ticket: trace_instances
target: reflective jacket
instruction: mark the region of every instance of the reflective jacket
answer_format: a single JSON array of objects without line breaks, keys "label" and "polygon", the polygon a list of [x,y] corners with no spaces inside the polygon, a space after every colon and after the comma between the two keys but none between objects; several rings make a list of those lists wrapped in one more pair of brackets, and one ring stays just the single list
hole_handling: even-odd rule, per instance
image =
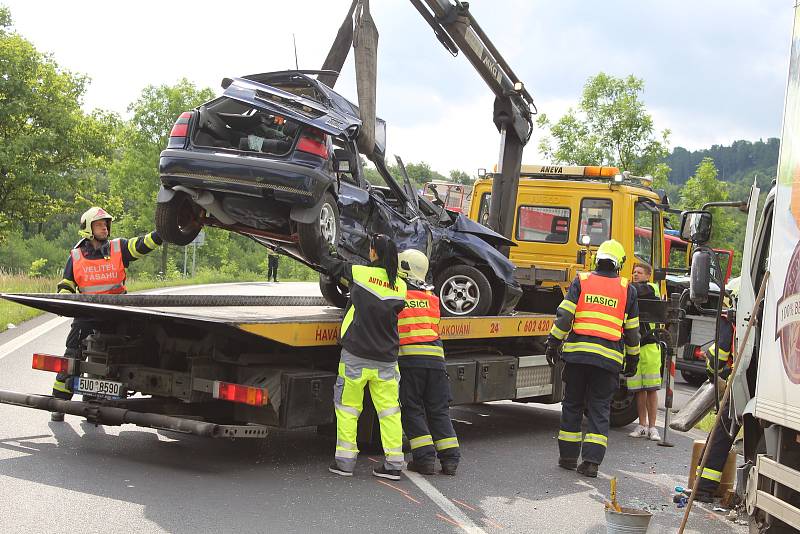
[{"label": "reflective jacket", "polygon": [[71,254],[74,279],[79,293],[86,294],[120,294],[126,292],[125,282],[126,278],[126,272],[123,264],[120,240],[115,239],[110,242],[108,257],[91,259],[84,256],[80,249],[72,249]]},{"label": "reflective jacket", "polygon": [[597,271],[593,273],[580,273],[569,287],[566,297],[558,307],[550,336],[559,343],[565,340],[562,347],[562,357],[567,362],[593,365],[614,372],[622,371],[626,356],[638,360],[640,348],[639,322],[636,290],[615,272]]},{"label": "reflective jacket", "polygon": [[78,255],[88,260],[97,260],[110,261],[112,243],[115,241],[119,243],[121,259],[123,270],[128,267],[130,263],[144,256],[157,248],[163,242],[158,233],[154,231],[145,235],[128,239],[120,238],[105,242],[96,250],[89,239],[83,239],[72,249],[66,263],[63,276],[57,287],[57,293],[73,293],[80,292],[76,278],[74,262]]},{"label": "reflective jacket", "polygon": [[728,365],[734,342],[734,326],[725,313],[720,317],[718,335],[719,349],[713,342],[706,351],[706,366],[708,377],[712,376],[715,364],[719,370],[719,376],[725,380],[730,375],[731,369]]},{"label": "reflective jacket", "polygon": [[440,311],[440,303],[438,298],[429,291],[410,289],[406,292],[405,307],[400,313],[398,323],[400,343],[398,360],[401,367],[417,367],[445,369],[444,350],[439,335]]},{"label": "reflective jacket", "polygon": [[[633,284],[637,291],[637,295],[639,299],[648,299],[652,300],[661,298],[660,291],[658,284],[651,282],[641,282]],[[648,344],[657,343],[658,341],[653,332],[659,325],[655,323],[640,323],[640,345],[644,346]]]},{"label": "reflective jacket", "polygon": [[321,262],[330,276],[336,279],[344,279],[350,287],[350,294],[340,332],[340,345],[350,353],[364,359],[387,362],[397,362],[399,343],[398,315],[405,305],[406,285],[402,279],[396,278],[394,285],[390,284],[386,270],[376,265],[365,266],[355,265],[323,254]]}]

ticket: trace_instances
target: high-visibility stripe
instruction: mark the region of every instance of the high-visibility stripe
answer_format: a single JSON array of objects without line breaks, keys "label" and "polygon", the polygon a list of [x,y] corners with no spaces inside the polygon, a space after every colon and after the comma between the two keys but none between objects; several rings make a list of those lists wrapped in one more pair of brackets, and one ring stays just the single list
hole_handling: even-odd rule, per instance
[{"label": "high-visibility stripe", "polygon": [[127,243],[127,247],[129,252],[133,258],[138,259],[146,255],[137,251],[136,247],[139,237],[130,239]]},{"label": "high-visibility stripe", "polygon": [[582,441],[585,443],[592,443],[600,445],[607,448],[608,439],[606,436],[598,434],[587,433]]},{"label": "high-visibility stripe", "polygon": [[551,329],[550,334],[554,336],[556,339],[563,340],[568,334],[569,333],[559,328],[554,324]]},{"label": "high-visibility stripe", "polygon": [[622,337],[618,329],[594,323],[578,322],[573,323],[573,330],[583,335],[593,335],[593,333],[601,332],[609,335],[610,336],[616,336],[616,340]]},{"label": "high-visibility stripe", "polygon": [[434,325],[439,322],[438,318],[429,316],[413,316],[409,317],[405,317],[398,319],[398,326],[414,325],[421,324]]},{"label": "high-visibility stripe", "polygon": [[346,450],[357,450],[357,448],[356,444],[344,440],[338,439],[337,440],[336,446]]},{"label": "high-visibility stripe", "polygon": [[574,314],[576,309],[577,304],[573,302],[566,299],[561,302],[560,306],[559,307],[569,312],[570,313]]},{"label": "high-visibility stripe", "polygon": [[632,356],[641,354],[640,353],[640,346],[633,346],[625,345],[626,354]]},{"label": "high-visibility stripe", "polygon": [[121,290],[125,287],[124,284],[110,284],[108,285],[94,285],[92,286],[79,288],[81,293],[87,294],[109,293],[116,290]]},{"label": "high-visibility stripe", "polygon": [[335,458],[356,458],[358,454],[358,450],[345,450],[337,448],[335,452]]},{"label": "high-visibility stripe", "polygon": [[562,351],[565,352],[588,352],[597,354],[621,364],[623,363],[623,357],[621,353],[612,349],[603,346],[598,344],[587,342],[568,342],[564,344]]},{"label": "high-visibility stripe", "polygon": [[412,450],[425,446],[433,446],[434,443],[431,435],[425,435],[423,436],[417,437],[409,440],[409,445]]},{"label": "high-visibility stripe", "polygon": [[632,319],[626,319],[624,322],[624,328],[627,329],[638,329],[640,326],[640,322],[638,317],[636,317]]},{"label": "high-visibility stripe", "polygon": [[622,326],[623,322],[622,319],[601,312],[587,311],[580,311],[575,313],[575,317],[576,321],[583,318],[594,318],[606,321],[618,326]]},{"label": "high-visibility stripe", "polygon": [[582,432],[572,432],[561,430],[560,431],[558,436],[558,440],[570,442],[582,442]]},{"label": "high-visibility stripe", "polygon": [[699,465],[696,471],[696,475],[698,475],[702,478],[716,482],[721,482],[722,472],[705,467],[701,474],[699,471]]},{"label": "high-visibility stripe", "polygon": [[146,235],[144,239],[144,243],[149,249],[153,250],[159,246],[157,245],[152,237],[152,232]]},{"label": "high-visibility stripe", "polygon": [[65,382],[57,380],[55,380],[53,386],[53,390],[66,393],[71,393],[70,389],[68,388],[67,387]]},{"label": "high-visibility stripe", "polygon": [[437,451],[440,451],[452,448],[459,447],[459,443],[458,442],[457,437],[451,437],[447,438],[444,438],[440,440],[435,441],[434,445]]},{"label": "high-visibility stripe", "polygon": [[390,416],[395,414],[399,414],[401,410],[399,406],[397,406],[393,407],[387,408],[377,413],[379,419]]},{"label": "high-visibility stripe", "polygon": [[74,290],[73,291],[77,289],[77,284],[71,280],[64,278],[59,283],[59,285],[66,285]]},{"label": "high-visibility stripe", "polygon": [[438,337],[438,332],[431,329],[418,329],[408,332],[399,332],[399,337],[401,340],[414,337],[429,337],[431,336]]},{"label": "high-visibility stripe", "polygon": [[336,410],[339,411],[358,417],[360,415],[360,411],[357,409],[353,407],[347,406],[340,404],[336,404],[335,407]]},{"label": "high-visibility stripe", "polygon": [[426,344],[424,345],[401,345],[399,348],[399,356],[427,356],[440,357],[444,358],[444,352],[443,347],[436,345],[430,345]]}]

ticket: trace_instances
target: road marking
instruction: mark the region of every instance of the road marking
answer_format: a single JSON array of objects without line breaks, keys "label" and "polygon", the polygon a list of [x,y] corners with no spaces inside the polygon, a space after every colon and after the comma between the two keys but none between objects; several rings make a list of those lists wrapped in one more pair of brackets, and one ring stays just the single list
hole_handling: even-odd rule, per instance
[{"label": "road marking", "polygon": [[503,529],[506,528],[502,525],[497,523],[486,517],[483,517],[482,520],[488,525],[498,529]]},{"label": "road marking", "polygon": [[22,347],[72,319],[69,317],[57,317],[46,322],[0,346],[0,360]]},{"label": "road marking", "polygon": [[405,490],[382,480],[376,480],[376,482],[380,483],[389,487],[395,490],[404,494],[408,494],[409,493]]},{"label": "road marking", "polygon": [[405,471],[406,477],[413,483],[447,514],[451,519],[444,518],[441,514],[437,514],[437,516],[449,522],[456,524],[467,532],[475,534],[486,534],[486,531],[477,525],[465,514],[446,497],[441,493],[420,474],[409,471]]},{"label": "road marking", "polygon": [[476,509],[468,505],[467,504],[455,499],[450,499],[454,502],[471,511],[477,511]]},{"label": "road marking", "polygon": [[445,516],[437,512],[436,517],[438,518],[457,527],[464,529],[464,527],[460,524]]}]

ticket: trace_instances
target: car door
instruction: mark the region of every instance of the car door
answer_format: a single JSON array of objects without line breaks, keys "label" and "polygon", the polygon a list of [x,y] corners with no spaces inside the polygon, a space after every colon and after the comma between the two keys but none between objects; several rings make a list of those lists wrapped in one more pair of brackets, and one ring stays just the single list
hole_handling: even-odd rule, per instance
[{"label": "car door", "polygon": [[[341,239],[339,245],[348,253],[368,260],[369,240],[369,234],[367,226],[372,208],[372,203],[360,165],[355,163],[352,173],[339,173],[337,181]],[[355,143],[351,141],[347,142],[336,140],[337,144],[341,142],[343,148],[353,155],[352,161],[357,162],[359,157]]]}]

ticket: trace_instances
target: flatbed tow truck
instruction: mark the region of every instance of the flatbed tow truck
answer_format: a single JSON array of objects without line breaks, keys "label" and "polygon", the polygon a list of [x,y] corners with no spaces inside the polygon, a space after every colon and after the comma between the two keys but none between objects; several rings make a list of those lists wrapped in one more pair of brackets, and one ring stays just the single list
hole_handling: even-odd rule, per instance
[{"label": "flatbed tow truck", "polygon": [[[337,343],[343,311],[326,305],[321,297],[220,296],[3,294],[4,299],[65,316],[97,319],[96,332],[87,338],[84,349],[85,361],[53,355],[33,354],[32,367],[49,372],[67,371],[74,376],[73,390],[84,395],[84,401],[64,401],[47,396],[0,391],[0,402],[81,416],[98,425],[130,424],[210,437],[265,438],[270,427],[290,429],[334,424],[333,391],[340,350]],[[542,346],[555,316],[538,314],[521,314],[509,316],[442,318],[441,333],[445,346],[454,405],[503,400],[526,402],[555,403],[562,399],[561,367],[548,367]],[[360,420],[359,442],[377,442],[379,435],[374,410],[365,409]]]}]

